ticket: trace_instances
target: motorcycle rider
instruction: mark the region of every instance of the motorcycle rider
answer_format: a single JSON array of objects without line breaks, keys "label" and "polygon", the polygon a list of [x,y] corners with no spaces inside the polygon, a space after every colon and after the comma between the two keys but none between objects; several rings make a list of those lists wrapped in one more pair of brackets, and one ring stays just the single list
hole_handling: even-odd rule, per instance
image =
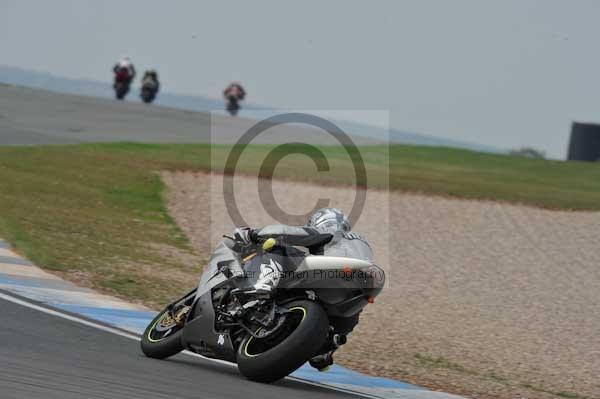
[{"label": "motorcycle rider", "polygon": [[226,106],[226,110],[233,116],[237,115],[240,108],[239,102],[245,99],[246,92],[239,83],[232,83],[224,90],[223,95],[227,102]]},{"label": "motorcycle rider", "polygon": [[136,75],[136,71],[134,66],[130,60],[128,56],[124,56],[114,65],[113,70],[115,77],[115,86],[118,81],[123,81],[129,86],[134,79]]},{"label": "motorcycle rider", "polygon": [[160,83],[159,83],[157,71],[153,69],[145,71],[145,72],[143,77],[141,83],[142,88],[150,88],[154,90],[157,92],[159,91]]},{"label": "motorcycle rider", "polygon": [[229,100],[234,99],[238,101],[244,100],[246,93],[242,86],[239,83],[235,82],[233,83],[232,83],[224,90],[223,94],[225,98],[225,99]]},{"label": "motorcycle rider", "polygon": [[[234,230],[231,237],[226,236],[222,243],[226,247],[230,249],[235,257],[241,259],[250,249],[255,242],[273,238],[286,245],[307,247],[311,254],[357,258],[372,261],[373,253],[367,241],[359,235],[351,231],[350,222],[343,212],[335,208],[322,208],[312,215],[305,226],[269,225],[259,229],[252,229],[248,227],[239,227]],[[257,293],[266,294],[274,291],[277,287],[277,272],[273,272],[274,276],[265,276],[264,280],[260,278],[253,287]],[[239,265],[241,271],[241,262]]]},{"label": "motorcycle rider", "polygon": [[[311,254],[355,258],[372,261],[373,253],[367,241],[359,235],[351,231],[350,223],[347,217],[339,210],[335,208],[322,208],[312,215],[305,226],[270,225],[259,229],[253,229],[246,227],[236,228],[233,232],[232,237],[225,237],[221,246],[216,249],[214,254],[223,260],[224,251],[229,249],[233,258],[229,265],[229,269],[237,269],[235,273],[243,274],[241,263],[243,256],[247,255],[255,242],[273,238],[282,243],[293,246],[300,246],[308,248]],[[333,362],[333,354],[338,347],[346,342],[346,337],[353,329],[358,322],[359,314],[352,317],[330,317],[330,323],[333,327],[334,340],[327,343],[326,353],[310,360],[311,365],[321,371],[325,371]],[[249,294],[272,295],[276,289],[282,273],[275,262],[261,265],[261,271],[256,283],[249,287],[245,292]]]}]

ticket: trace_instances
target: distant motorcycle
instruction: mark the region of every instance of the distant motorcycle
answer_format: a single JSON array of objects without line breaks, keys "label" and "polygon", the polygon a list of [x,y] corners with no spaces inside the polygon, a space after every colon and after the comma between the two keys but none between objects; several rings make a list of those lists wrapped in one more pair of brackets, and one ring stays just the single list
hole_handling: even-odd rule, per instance
[{"label": "distant motorcycle", "polygon": [[[385,279],[383,270],[369,260],[308,254],[270,238],[262,242],[255,242],[254,252],[244,259],[244,273],[235,275],[218,248],[202,275],[198,287],[169,305],[152,320],[142,336],[141,348],[146,356],[162,359],[187,349],[205,356],[237,363],[240,372],[250,380],[268,383],[282,379],[308,361],[321,371],[333,362],[330,354],[346,342],[346,336],[338,325],[340,318],[358,317],[359,312],[382,291]],[[275,269],[280,270],[282,276],[275,297],[266,296],[246,290],[263,274]]]},{"label": "distant motorcycle", "polygon": [[141,82],[141,87],[140,96],[143,102],[147,103],[151,103],[155,99],[157,94],[159,90],[160,85],[157,72],[153,69],[152,69],[145,72]]},{"label": "distant motorcycle", "polygon": [[115,81],[113,87],[114,87],[116,99],[123,100],[130,90],[130,86],[132,78],[129,71],[126,69],[120,69],[115,75]]},{"label": "distant motorcycle", "polygon": [[232,116],[236,116],[240,109],[241,109],[240,102],[244,100],[246,93],[240,84],[236,83],[231,83],[225,90],[223,94],[227,102],[226,109]]}]

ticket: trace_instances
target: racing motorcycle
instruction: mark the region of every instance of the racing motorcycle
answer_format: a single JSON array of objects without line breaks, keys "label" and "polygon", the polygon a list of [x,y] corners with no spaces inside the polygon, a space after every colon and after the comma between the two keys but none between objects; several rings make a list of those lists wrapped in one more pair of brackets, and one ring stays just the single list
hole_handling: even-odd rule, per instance
[{"label": "racing motorcycle", "polygon": [[240,109],[241,109],[240,102],[244,100],[246,93],[244,89],[240,85],[236,83],[232,83],[225,90],[223,94],[227,102],[226,109],[232,116],[236,116]]},{"label": "racing motorcycle", "polygon": [[[206,270],[202,274],[198,287],[170,304],[155,317],[145,330],[141,342],[141,349],[148,357],[164,359],[186,349],[204,356],[236,363],[240,372],[248,379],[265,383],[271,383],[287,376],[308,361],[315,367],[316,359],[333,359],[329,355],[346,342],[346,337],[335,321],[356,317],[368,303],[372,303],[384,286],[385,276],[383,270],[370,261],[344,257],[315,255],[285,244],[273,238],[253,243],[251,250],[243,260],[240,268],[233,268],[230,260],[217,247]],[[253,284],[265,274],[277,271],[278,286],[274,293],[266,294],[256,290]]]},{"label": "racing motorcycle", "polygon": [[115,77],[115,81],[113,87],[114,87],[116,99],[123,100],[129,91],[130,90],[131,78],[129,71],[124,68],[116,73]]}]

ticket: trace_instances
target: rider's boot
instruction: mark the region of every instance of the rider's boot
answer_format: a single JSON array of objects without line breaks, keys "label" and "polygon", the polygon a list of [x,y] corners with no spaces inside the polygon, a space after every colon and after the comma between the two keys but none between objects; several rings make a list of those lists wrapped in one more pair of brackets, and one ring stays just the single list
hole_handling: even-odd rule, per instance
[{"label": "rider's boot", "polygon": [[281,265],[272,259],[270,259],[268,264],[266,263],[261,264],[260,269],[260,273],[258,278],[256,282],[252,287],[255,293],[260,294],[266,294],[270,295],[273,294],[278,285],[281,278],[282,270]]},{"label": "rider's boot", "polygon": [[316,356],[309,360],[309,364],[313,367],[317,369],[318,371],[323,372],[327,371],[334,362],[333,359],[333,350],[321,355]]}]

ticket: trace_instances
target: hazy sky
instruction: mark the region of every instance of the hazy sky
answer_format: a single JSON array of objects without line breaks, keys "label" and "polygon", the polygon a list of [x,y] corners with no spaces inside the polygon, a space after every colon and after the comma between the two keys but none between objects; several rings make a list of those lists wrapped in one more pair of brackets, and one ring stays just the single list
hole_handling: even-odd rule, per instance
[{"label": "hazy sky", "polygon": [[29,68],[70,77],[110,80],[110,67],[120,55],[128,54],[139,68],[157,67],[167,91],[218,97],[227,81],[239,80],[248,88],[248,102],[279,107],[313,109],[390,109],[392,127],[508,148],[532,146],[545,150],[550,156],[564,158],[572,119],[600,121],[600,1],[594,0],[485,0],[341,1],[221,1],[217,2],[132,0],[113,1],[81,0],[0,0],[0,64]]}]

